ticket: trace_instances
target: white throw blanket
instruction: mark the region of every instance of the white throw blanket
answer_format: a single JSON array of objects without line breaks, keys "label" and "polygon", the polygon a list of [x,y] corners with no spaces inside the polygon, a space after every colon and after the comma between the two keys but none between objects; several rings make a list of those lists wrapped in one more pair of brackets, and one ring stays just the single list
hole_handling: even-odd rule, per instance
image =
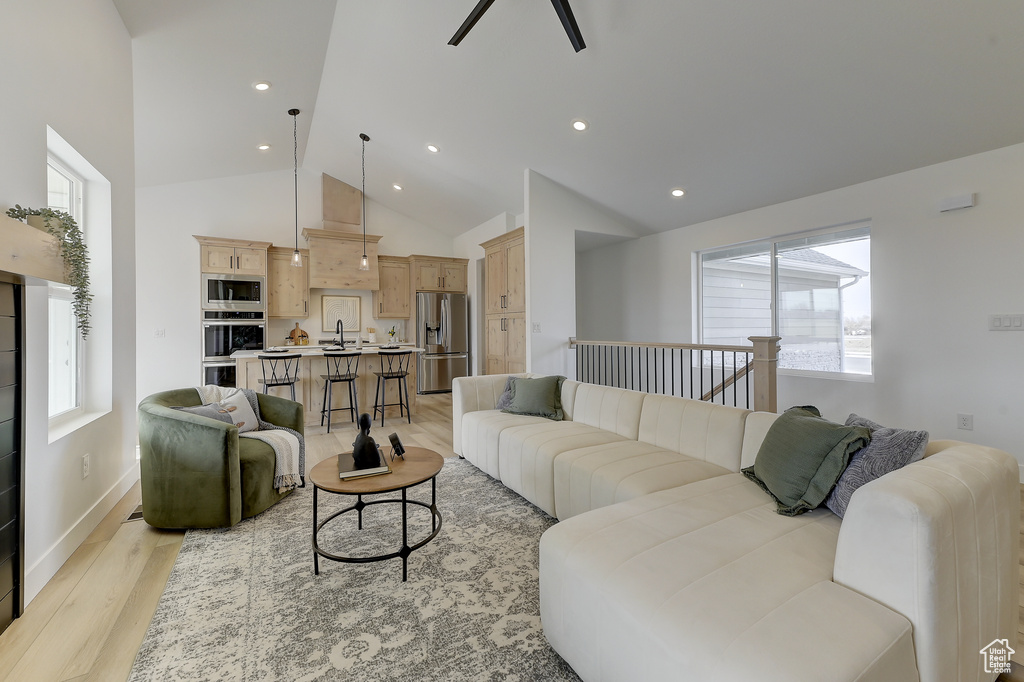
[{"label": "white throw blanket", "polygon": [[208,385],[195,388],[203,404],[219,403],[241,392],[252,407],[257,417],[258,429],[239,434],[240,437],[251,438],[265,442],[273,448],[276,458],[274,486],[280,492],[298,487],[302,484],[302,472],[304,468],[304,441],[299,433],[291,429],[272,424],[262,419],[259,409],[258,400],[253,390]]}]

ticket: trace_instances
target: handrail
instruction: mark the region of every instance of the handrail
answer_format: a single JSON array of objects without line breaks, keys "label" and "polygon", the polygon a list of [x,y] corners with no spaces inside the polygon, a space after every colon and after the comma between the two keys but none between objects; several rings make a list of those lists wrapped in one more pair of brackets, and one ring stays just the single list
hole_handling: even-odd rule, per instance
[{"label": "handrail", "polygon": [[729,376],[722,382],[700,397],[702,401],[713,401],[714,397],[722,393],[728,388],[732,386],[740,379],[746,377],[750,370],[751,364],[747,363],[735,373]]},{"label": "handrail", "polygon": [[[776,374],[779,337],[749,337],[751,346],[581,340],[570,337],[568,347],[576,350],[576,374],[579,381],[667,395],[678,395],[708,402],[719,402],[761,411],[776,411],[777,395]],[[704,390],[709,382],[711,390]]]},{"label": "handrail", "polygon": [[742,346],[699,344],[687,344],[652,342],[627,342],[605,341],[578,340],[574,337],[569,338],[569,347],[573,348],[577,345],[593,345],[623,347],[657,348],[695,350],[734,352],[753,352],[753,346]]}]

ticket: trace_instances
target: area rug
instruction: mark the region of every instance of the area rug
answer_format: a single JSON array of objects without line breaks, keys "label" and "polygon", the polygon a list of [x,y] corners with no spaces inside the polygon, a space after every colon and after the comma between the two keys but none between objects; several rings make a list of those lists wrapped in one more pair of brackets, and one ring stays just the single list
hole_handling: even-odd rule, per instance
[{"label": "area rug", "polygon": [[[401,559],[365,564],[344,564],[320,559],[320,576],[314,576],[311,542],[312,489],[307,485],[264,513],[228,529],[189,531],[128,679],[134,682],[176,680],[249,681],[376,680],[579,680],[573,671],[546,643],[539,619],[538,544],[541,533],[556,521],[463,460],[448,459],[437,478],[438,505],[444,518],[439,536],[409,557],[409,582],[401,582]],[[321,548],[341,554],[367,556],[392,551],[401,545],[400,504],[368,506],[360,532],[353,511],[325,526],[320,537]],[[410,506],[410,542],[430,533],[430,515],[426,509]],[[319,518],[350,504],[355,498],[319,493]],[[429,501],[430,486],[426,483],[410,491],[410,498]]]}]

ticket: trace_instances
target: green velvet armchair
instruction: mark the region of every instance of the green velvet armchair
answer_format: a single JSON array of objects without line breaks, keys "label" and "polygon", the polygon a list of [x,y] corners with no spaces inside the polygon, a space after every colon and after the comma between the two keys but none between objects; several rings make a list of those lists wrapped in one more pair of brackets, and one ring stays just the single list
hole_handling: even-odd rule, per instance
[{"label": "green velvet armchair", "polygon": [[[160,528],[205,528],[226,527],[264,511],[290,493],[279,494],[273,486],[276,459],[273,447],[257,439],[240,438],[234,425],[170,408],[178,406],[196,406],[201,403],[197,390],[189,388],[156,393],[144,399],[138,407],[143,518],[152,526]],[[303,408],[300,403],[270,395],[257,394],[262,420],[303,433]]]}]

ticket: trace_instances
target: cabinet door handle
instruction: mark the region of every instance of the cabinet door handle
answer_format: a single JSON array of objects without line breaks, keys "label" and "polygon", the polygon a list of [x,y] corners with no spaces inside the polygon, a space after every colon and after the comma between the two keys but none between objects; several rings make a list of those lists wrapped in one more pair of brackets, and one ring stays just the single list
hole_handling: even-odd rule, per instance
[{"label": "cabinet door handle", "polygon": [[234,267],[233,256],[230,256],[229,259],[229,269],[232,269],[233,271]]}]

